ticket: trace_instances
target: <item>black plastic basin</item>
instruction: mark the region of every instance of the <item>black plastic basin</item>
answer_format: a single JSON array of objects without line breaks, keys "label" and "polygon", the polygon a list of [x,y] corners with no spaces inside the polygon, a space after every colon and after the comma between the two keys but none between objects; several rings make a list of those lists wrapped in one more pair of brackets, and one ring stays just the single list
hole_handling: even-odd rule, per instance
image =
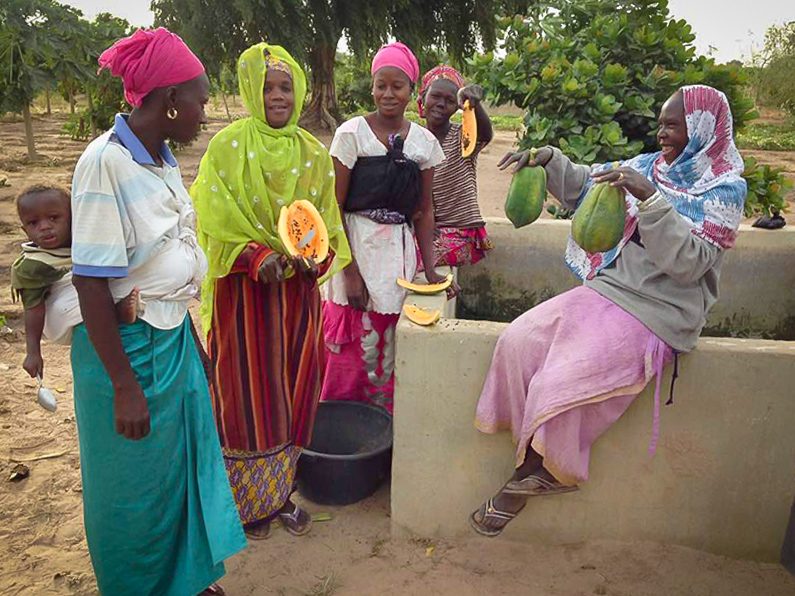
[{"label": "black plastic basin", "polygon": [[357,402],[338,401],[319,403],[311,445],[304,450],[299,462],[297,474],[298,489],[301,495],[318,504],[344,505],[358,502],[375,492],[389,474],[391,464],[392,444],[392,420],[388,413],[378,408]]}]

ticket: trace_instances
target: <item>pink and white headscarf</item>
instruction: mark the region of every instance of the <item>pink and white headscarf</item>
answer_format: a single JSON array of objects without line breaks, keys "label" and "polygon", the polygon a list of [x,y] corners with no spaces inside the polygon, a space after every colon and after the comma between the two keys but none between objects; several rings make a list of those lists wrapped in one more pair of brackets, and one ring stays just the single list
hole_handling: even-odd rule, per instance
[{"label": "pink and white headscarf", "polygon": [[[710,86],[694,85],[682,87],[689,143],[672,164],[667,164],[660,152],[640,155],[619,165],[634,169],[652,181],[660,193],[692,227],[693,234],[722,249],[731,248],[735,242],[740,222],[743,217],[747,186],[742,174],[744,167],[743,160],[734,143],[731,111],[726,95]],[[638,200],[627,192],[627,217],[623,238],[617,247],[605,253],[587,253],[570,238],[566,252],[566,261],[571,270],[582,279],[590,279],[616,259],[637,228]],[[592,172],[612,168],[612,163],[592,167]],[[590,179],[583,196],[593,183]]]},{"label": "pink and white headscarf", "polygon": [[179,36],[162,27],[151,30],[139,29],[129,37],[118,40],[113,46],[102,53],[99,59],[100,70],[108,68],[113,76],[119,77],[123,80],[125,99],[134,107],[140,107],[145,97],[154,89],[184,83],[201,75],[206,70],[201,62]]}]

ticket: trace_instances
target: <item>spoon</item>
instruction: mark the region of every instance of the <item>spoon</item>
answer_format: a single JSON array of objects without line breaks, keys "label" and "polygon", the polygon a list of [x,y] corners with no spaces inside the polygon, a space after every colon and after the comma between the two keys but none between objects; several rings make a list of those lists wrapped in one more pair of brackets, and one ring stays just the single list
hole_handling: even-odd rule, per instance
[{"label": "spoon", "polygon": [[38,384],[37,399],[40,406],[49,411],[53,412],[57,410],[57,401],[53,393],[48,389],[42,386],[42,380],[40,375],[37,375]]}]

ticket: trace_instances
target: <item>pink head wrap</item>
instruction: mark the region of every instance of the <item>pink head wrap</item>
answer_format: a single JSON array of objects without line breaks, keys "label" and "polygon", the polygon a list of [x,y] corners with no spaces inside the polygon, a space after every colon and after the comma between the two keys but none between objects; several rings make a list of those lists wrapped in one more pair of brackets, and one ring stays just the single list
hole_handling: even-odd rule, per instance
[{"label": "pink head wrap", "polygon": [[205,70],[201,62],[188,47],[179,36],[162,27],[152,30],[139,29],[132,36],[118,40],[113,46],[102,53],[99,59],[100,70],[108,68],[113,76],[122,77],[126,100],[134,107],[140,107],[145,97],[153,90],[162,87],[184,83],[201,75]]},{"label": "pink head wrap", "polygon": [[410,49],[404,43],[396,42],[381,47],[374,57],[372,62],[371,73],[373,75],[382,68],[387,67],[396,67],[406,74],[413,83],[416,83],[419,77],[419,64],[416,58]]},{"label": "pink head wrap", "polygon": [[448,80],[455,84],[458,89],[462,88],[465,84],[463,77],[455,68],[444,65],[434,67],[423,76],[419,90],[417,102],[420,117],[424,117],[424,97],[431,85],[436,81],[441,79]]}]

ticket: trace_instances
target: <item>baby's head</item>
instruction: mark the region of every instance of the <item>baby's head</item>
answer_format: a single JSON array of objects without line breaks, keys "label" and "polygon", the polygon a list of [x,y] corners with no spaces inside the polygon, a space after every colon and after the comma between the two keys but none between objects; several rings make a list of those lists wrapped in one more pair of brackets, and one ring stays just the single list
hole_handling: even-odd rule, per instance
[{"label": "baby's head", "polygon": [[70,193],[63,187],[58,185],[45,183],[29,186],[21,191],[16,198],[17,211],[24,230],[29,240],[41,248],[50,249],[69,247],[71,243],[71,216]]}]

